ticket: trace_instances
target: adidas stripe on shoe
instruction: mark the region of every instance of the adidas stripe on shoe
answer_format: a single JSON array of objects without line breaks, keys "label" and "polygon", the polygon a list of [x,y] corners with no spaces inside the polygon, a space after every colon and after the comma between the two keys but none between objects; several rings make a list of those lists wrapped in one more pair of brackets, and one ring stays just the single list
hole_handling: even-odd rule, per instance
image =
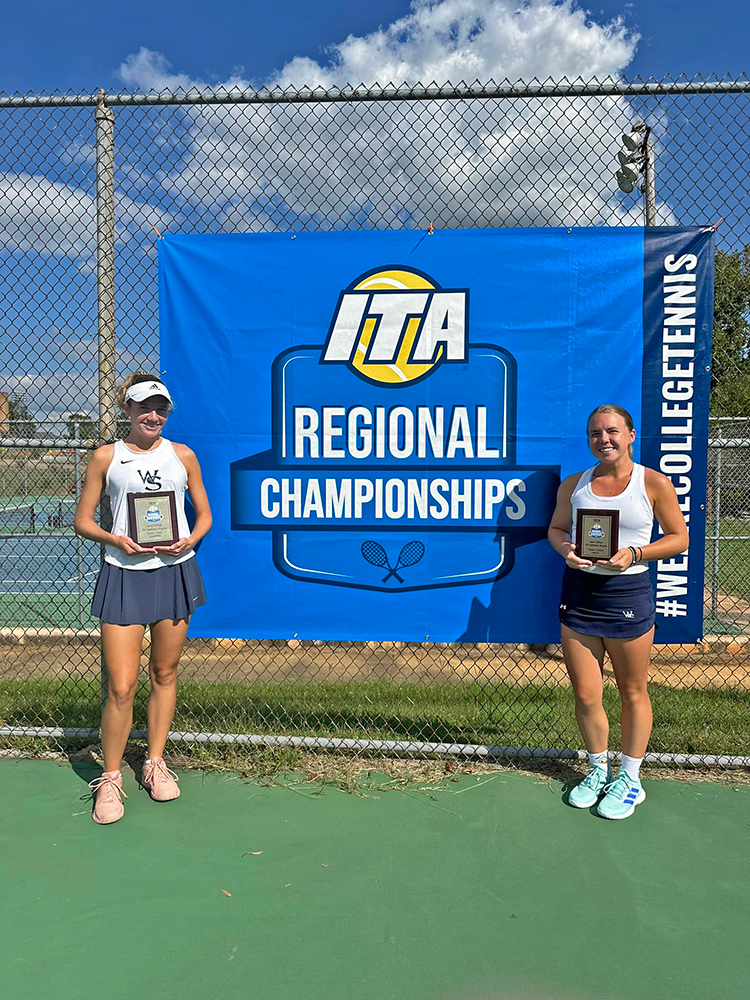
[{"label": "adidas stripe on shoe", "polygon": [[597,807],[598,815],[608,819],[624,819],[632,815],[637,805],[641,804],[646,799],[646,794],[642,787],[639,779],[633,779],[626,772],[620,771],[616,779],[605,787],[606,794]]}]

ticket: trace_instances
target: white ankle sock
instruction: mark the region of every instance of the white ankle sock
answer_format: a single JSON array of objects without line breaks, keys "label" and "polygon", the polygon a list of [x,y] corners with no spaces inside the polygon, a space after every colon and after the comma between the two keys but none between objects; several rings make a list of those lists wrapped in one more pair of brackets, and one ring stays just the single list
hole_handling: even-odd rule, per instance
[{"label": "white ankle sock", "polygon": [[608,751],[605,750],[599,753],[588,753],[589,762],[591,767],[607,767],[608,763]]},{"label": "white ankle sock", "polygon": [[639,773],[643,758],[636,758],[623,754],[621,759],[620,770],[625,772],[634,780],[639,780]]}]

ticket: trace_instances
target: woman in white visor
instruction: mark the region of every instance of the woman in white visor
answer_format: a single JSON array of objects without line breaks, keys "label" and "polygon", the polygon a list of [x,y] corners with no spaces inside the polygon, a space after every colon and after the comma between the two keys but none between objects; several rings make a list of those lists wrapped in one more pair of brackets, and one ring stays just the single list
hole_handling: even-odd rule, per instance
[{"label": "woman in white visor", "polygon": [[[198,461],[189,447],[165,439],[161,433],[172,409],[172,396],[157,374],[136,371],[118,389],[117,404],[130,420],[130,432],[124,440],[98,447],[90,459],[75,519],[76,533],[105,546],[105,560],[95,586],[91,613],[101,620],[102,647],[108,680],[108,693],[101,720],[104,773],[90,784],[94,793],[93,819],[100,824],[114,823],[123,816],[121,761],[132,726],[133,702],[138,679],[142,642],[147,625],[150,629],[150,693],[148,705],[148,755],[140,781],[155,801],[170,801],[180,795],[175,776],[166,766],[162,756],[175,709],[177,669],[192,612],[207,600],[193,548],[210,530],[212,519]],[[106,531],[95,522],[95,511],[103,493],[109,497],[112,515],[112,531]],[[195,523],[191,531],[184,510],[187,491],[195,513]]]}]

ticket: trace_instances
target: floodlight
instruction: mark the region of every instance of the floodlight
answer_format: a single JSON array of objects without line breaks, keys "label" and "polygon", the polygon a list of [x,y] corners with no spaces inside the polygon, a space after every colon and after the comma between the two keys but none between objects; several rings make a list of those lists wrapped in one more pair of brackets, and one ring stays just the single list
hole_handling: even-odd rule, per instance
[{"label": "floodlight", "polygon": [[621,165],[632,163],[638,160],[639,156],[638,152],[632,152],[625,150],[619,150],[617,156]]},{"label": "floodlight", "polygon": [[654,152],[650,128],[641,120],[630,125],[629,130],[621,134],[621,145],[617,155],[619,166],[616,175],[618,187],[623,193],[629,194],[637,188],[644,194],[644,212],[646,226],[655,224],[654,169]]},{"label": "floodlight", "polygon": [[643,135],[636,131],[622,134],[622,142],[626,149],[632,151],[639,150],[643,142]]},{"label": "floodlight", "polygon": [[617,170],[616,177],[619,189],[625,193],[631,193],[635,186],[634,181],[622,170]]}]

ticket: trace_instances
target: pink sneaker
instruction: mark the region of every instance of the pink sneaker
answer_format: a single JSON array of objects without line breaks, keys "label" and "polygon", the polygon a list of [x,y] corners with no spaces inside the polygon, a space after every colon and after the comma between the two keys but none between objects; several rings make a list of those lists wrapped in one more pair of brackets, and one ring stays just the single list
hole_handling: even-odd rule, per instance
[{"label": "pink sneaker", "polygon": [[92,817],[95,822],[102,825],[111,824],[121,819],[124,813],[122,798],[129,798],[122,789],[122,776],[120,771],[105,772],[91,781],[89,786],[94,794],[95,800]]},{"label": "pink sneaker", "polygon": [[161,757],[153,757],[143,765],[141,783],[154,801],[169,801],[180,797],[180,791],[177,786],[178,776],[169,769]]}]

